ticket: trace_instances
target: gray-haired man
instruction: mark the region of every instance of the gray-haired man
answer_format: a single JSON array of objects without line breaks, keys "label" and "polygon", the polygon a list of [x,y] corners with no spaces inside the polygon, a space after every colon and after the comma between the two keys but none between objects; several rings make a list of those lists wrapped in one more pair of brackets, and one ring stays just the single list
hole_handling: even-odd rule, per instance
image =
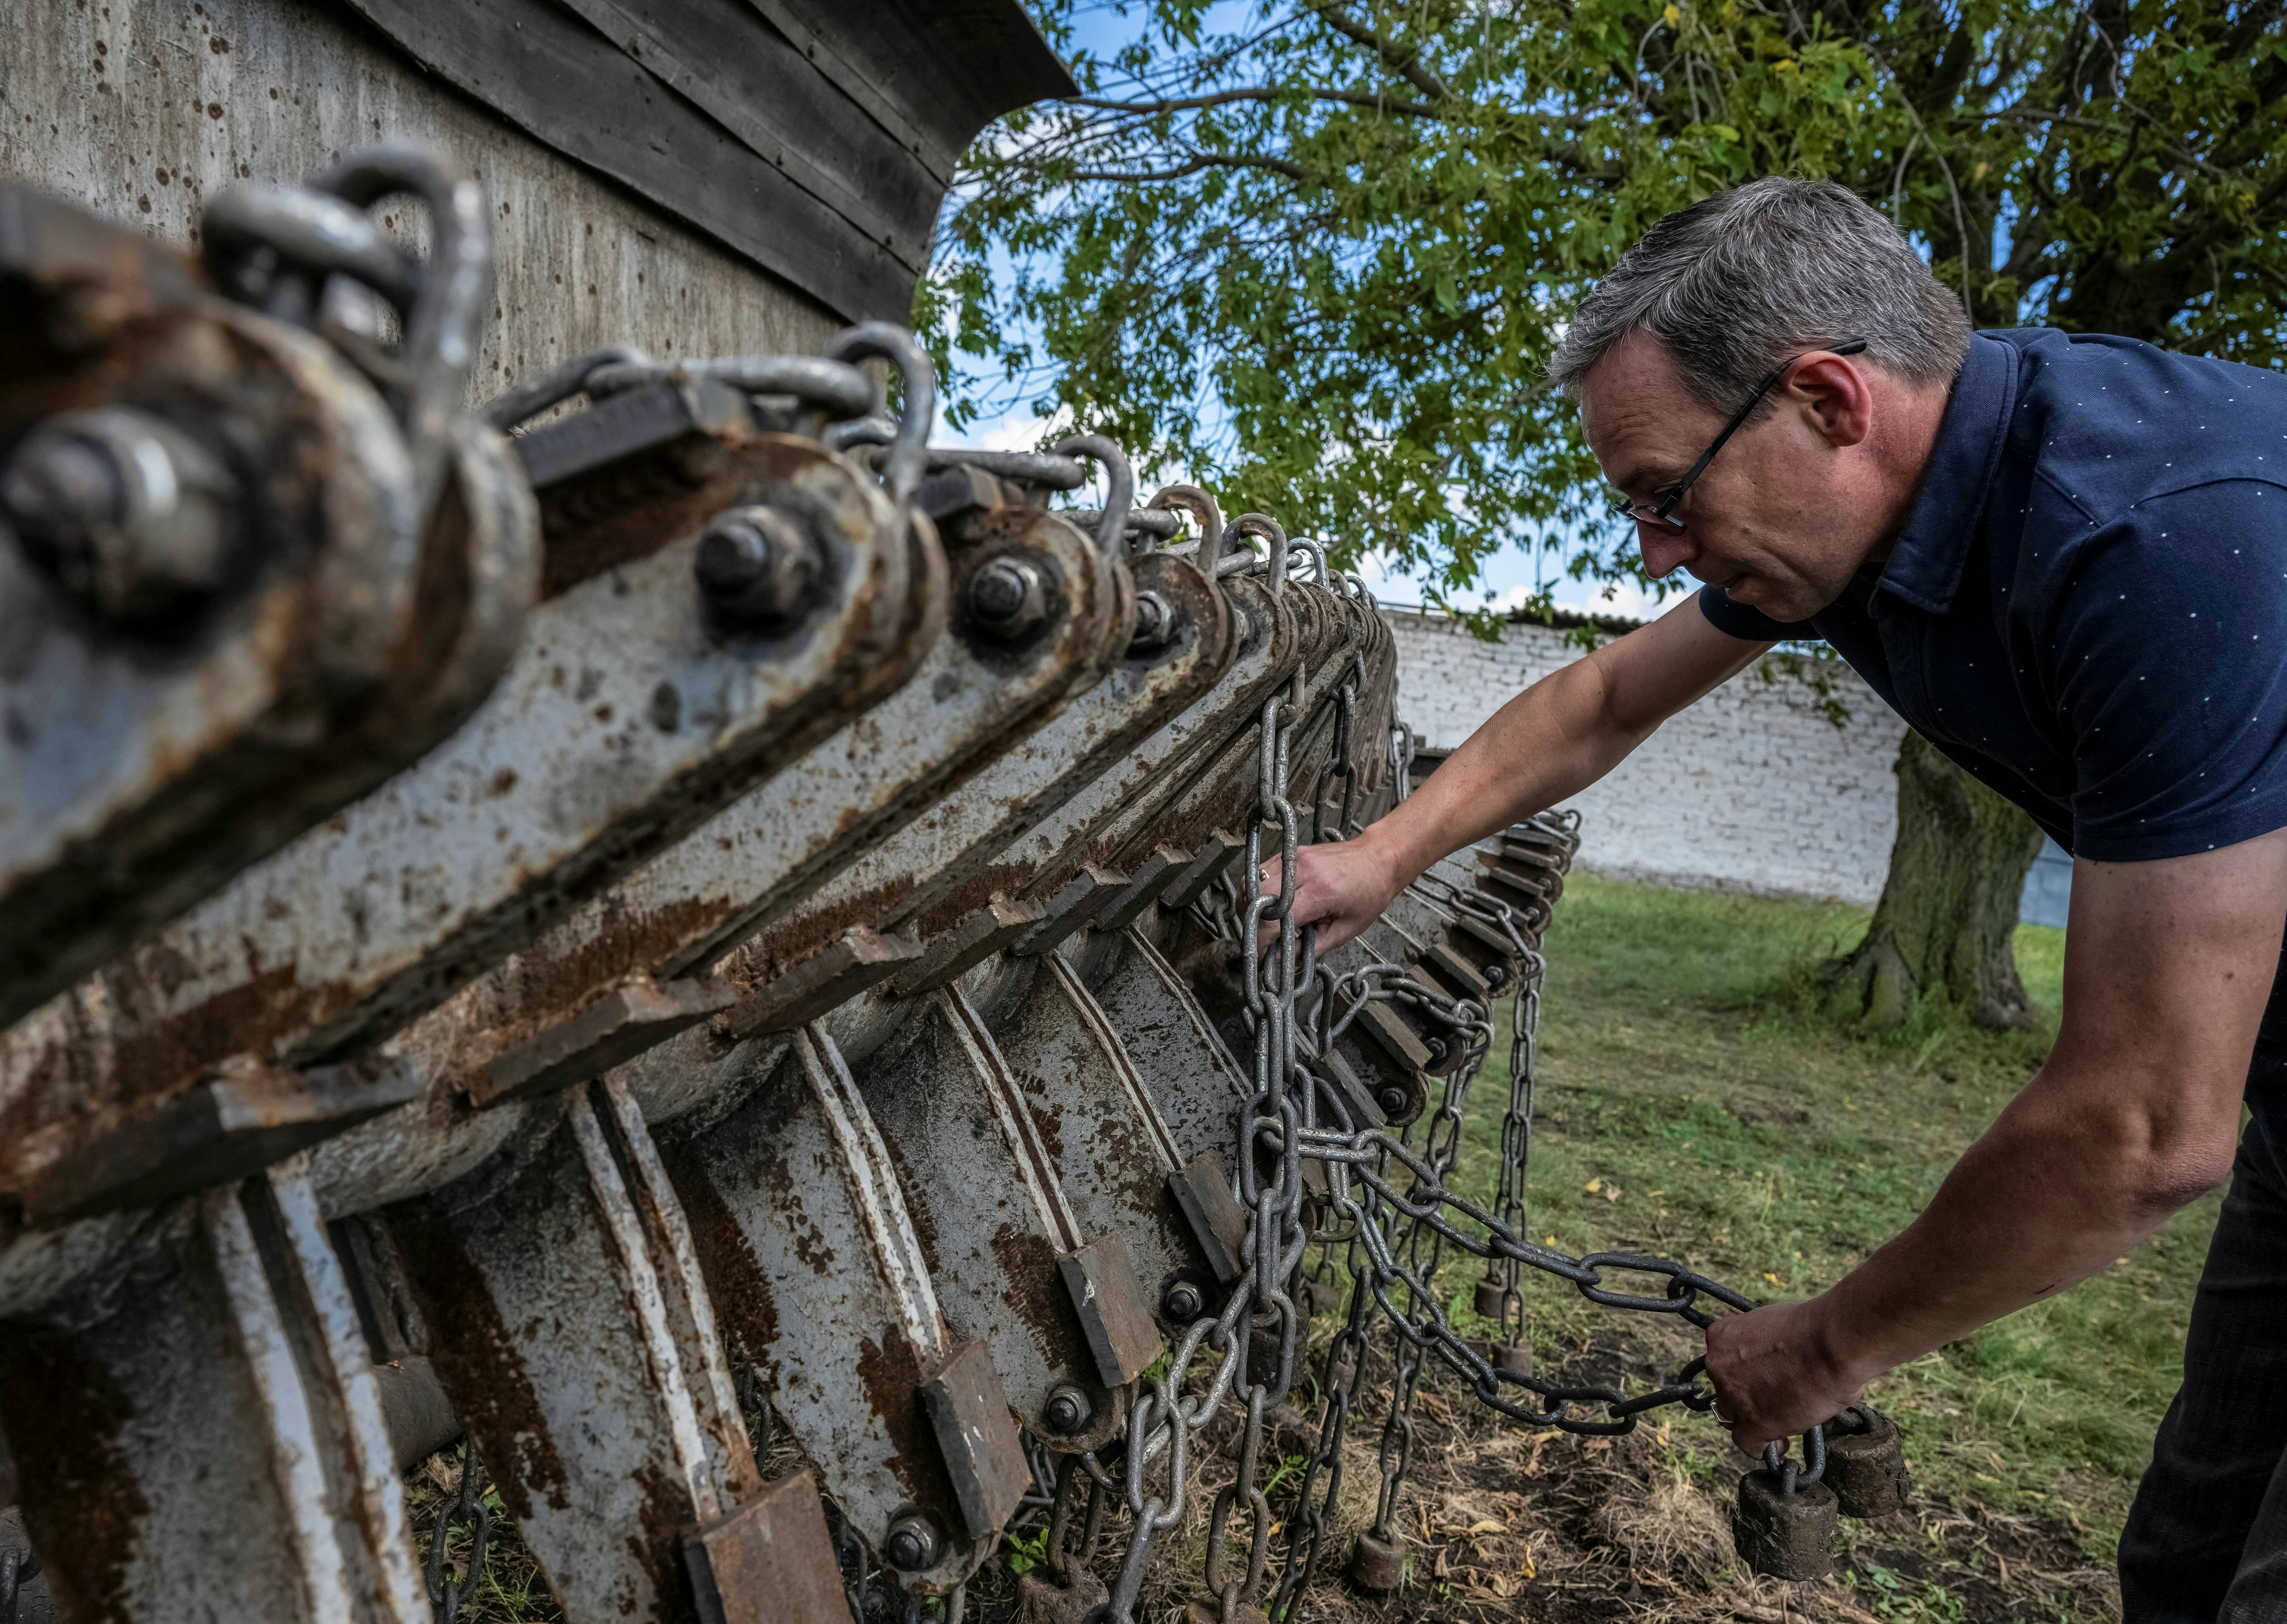
[{"label": "gray-haired man", "polygon": [[1921,1216],[1825,1294],[1719,1322],[1708,1335],[1708,1370],[1735,1439],[1749,1450],[1835,1414],[1875,1375],[2101,1271],[2202,1191],[2235,1176],[2194,1312],[2183,1388],[2164,1423],[2121,1549],[2129,1620],[2287,1620],[2287,995],[2268,1014],[2287,926],[2287,379],[2115,339],[2036,331],[1972,335],[1959,308],[1884,218],[1840,187],[1772,178],[1662,219],[1581,306],[1552,371],[1579,398],[1585,436],[1635,523],[1650,574],[1684,569],[1706,583],[1697,603],[1617,640],[1512,699],[1408,801],[1355,842],[1302,852],[1296,917],[1344,940],[1433,860],[1595,781],[1673,715],[1788,638],[1823,637],[1935,746],[2028,812],[2076,857],[2061,1026],[2048,1062],[1959,1161]]}]

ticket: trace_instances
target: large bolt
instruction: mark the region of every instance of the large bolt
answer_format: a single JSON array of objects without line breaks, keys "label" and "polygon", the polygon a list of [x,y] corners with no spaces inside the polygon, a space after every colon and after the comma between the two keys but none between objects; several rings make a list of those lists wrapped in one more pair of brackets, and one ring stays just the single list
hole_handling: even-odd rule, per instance
[{"label": "large bolt", "polygon": [[967,594],[969,609],[981,629],[1001,638],[1013,639],[1031,631],[1047,617],[1048,590],[1041,571],[1029,561],[1004,557],[986,564],[971,577]]},{"label": "large bolt", "polygon": [[1061,1384],[1053,1389],[1044,1406],[1043,1419],[1049,1430],[1059,1436],[1069,1436],[1079,1432],[1088,1425],[1094,1415],[1094,1406],[1088,1395],[1077,1387],[1068,1384]]},{"label": "large bolt", "polygon": [[1165,598],[1156,591],[1146,590],[1138,594],[1136,629],[1131,640],[1131,647],[1140,649],[1156,648],[1165,645],[1174,635],[1177,627],[1177,614]]},{"label": "large bolt", "polygon": [[709,604],[725,619],[740,624],[759,624],[786,619],[800,610],[822,567],[819,545],[806,527],[769,505],[755,504],[730,510],[717,517],[700,538],[694,567],[698,582]]},{"label": "large bolt", "polygon": [[134,409],[110,408],[57,416],[30,432],[0,474],[0,513],[34,561],[43,566],[75,598],[99,614],[128,622],[165,615],[222,585],[229,557],[236,483],[213,454],[166,423]]},{"label": "large bolt", "polygon": [[1379,1090],[1376,1097],[1377,1102],[1387,1117],[1395,1118],[1406,1110],[1412,1099],[1406,1089],[1392,1084]]},{"label": "large bolt", "polygon": [[914,1512],[903,1515],[893,1520],[885,1541],[884,1556],[890,1565],[905,1573],[921,1572],[935,1565],[939,1559],[940,1543],[935,1525],[925,1514]]},{"label": "large bolt", "polygon": [[1185,1279],[1176,1279],[1169,1281],[1163,1292],[1161,1308],[1163,1315],[1171,1321],[1185,1325],[1194,1322],[1206,1311],[1205,1295],[1197,1283]]}]

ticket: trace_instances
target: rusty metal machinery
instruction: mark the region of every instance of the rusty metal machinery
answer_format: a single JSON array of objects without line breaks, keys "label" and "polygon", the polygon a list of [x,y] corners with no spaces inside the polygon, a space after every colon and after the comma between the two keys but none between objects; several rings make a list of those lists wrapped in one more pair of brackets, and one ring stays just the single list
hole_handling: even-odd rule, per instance
[{"label": "rusty metal machinery", "polygon": [[[1363,591],[1259,514],[1226,523],[1206,492],[1175,486],[1138,508],[1120,451],[1088,435],[1023,457],[932,451],[929,363],[898,329],[862,323],[812,355],[659,363],[624,345],[554,368],[471,417],[457,406],[489,273],[481,200],[433,161],[384,149],[307,185],[218,197],[199,267],[24,187],[0,194],[0,328],[20,352],[2,390],[8,894],[0,1098],[0,1421],[45,1580],[67,1618],[415,1620],[429,1606],[407,1533],[389,1399],[415,1372],[481,1454],[568,1617],[748,1620],[845,1605],[819,1505],[909,1594],[954,1594],[991,1552],[1047,1457],[1116,1455],[1150,1366],[1249,1273],[1242,1136],[1253,1040],[1238,935],[1265,765],[1313,786],[1318,833],[1352,833],[1395,800],[1393,645]],[[1359,955],[1480,997],[1517,978],[1563,864],[1488,851],[1486,875],[1411,894]],[[1419,1115],[1444,1054],[1435,1025],[1378,1002],[1319,1058],[1361,1122]],[[799,1490],[762,1480],[741,1417],[748,1381],[811,1463]],[[425,264],[374,229],[372,204],[409,188],[440,226]],[[859,362],[880,359],[900,381],[894,420]],[[1102,509],[1051,511],[1095,469]]]}]

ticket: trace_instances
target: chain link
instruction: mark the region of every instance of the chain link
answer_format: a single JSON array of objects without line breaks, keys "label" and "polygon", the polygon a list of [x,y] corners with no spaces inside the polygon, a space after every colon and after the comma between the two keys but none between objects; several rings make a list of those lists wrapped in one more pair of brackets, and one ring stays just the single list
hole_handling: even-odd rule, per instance
[{"label": "chain link", "polygon": [[[491,1515],[483,1500],[484,1476],[475,1440],[464,1439],[459,1488],[454,1500],[440,1509],[424,1572],[428,1596],[435,1610],[437,1624],[455,1624],[463,1605],[480,1580],[491,1526]],[[458,1580],[447,1578],[447,1544],[455,1524],[467,1524],[472,1532],[466,1564]]]}]

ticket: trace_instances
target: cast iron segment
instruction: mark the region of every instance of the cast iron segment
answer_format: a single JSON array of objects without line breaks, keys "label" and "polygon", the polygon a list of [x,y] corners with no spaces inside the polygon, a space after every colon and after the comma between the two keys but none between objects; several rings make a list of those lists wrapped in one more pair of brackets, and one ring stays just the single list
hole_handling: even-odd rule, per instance
[{"label": "cast iron segment", "polygon": [[1203,1150],[1178,1170],[1167,1175],[1167,1188],[1217,1282],[1227,1287],[1239,1279],[1246,1268],[1245,1243],[1247,1216],[1234,1194],[1223,1157],[1215,1150]]},{"label": "cast iron segment", "polygon": [[360,1331],[297,1168],[289,1167],[191,1201],[0,1340],[0,1411],[23,1481],[27,1522],[65,1614],[155,1623],[195,1615],[313,1624],[423,1624],[429,1612],[410,1562],[408,1531]]},{"label": "cast iron segment", "polygon": [[423,1078],[412,1065],[396,1057],[377,1055],[335,1066],[291,1070],[245,1056],[234,1058],[177,1093],[123,1112],[95,1125],[64,1124],[27,1135],[14,1152],[26,1216],[42,1223],[152,1205],[252,1175],[284,1156],[420,1097]]},{"label": "cast iron segment", "polygon": [[[1118,658],[1102,680],[1068,698],[1015,749],[963,780],[929,812],[867,852],[758,938],[752,949],[772,959],[795,955],[851,915],[874,917],[884,929],[917,928],[925,939],[941,934],[1033,876],[1027,867],[1005,884],[980,880],[979,871],[1024,831],[1048,815],[1154,731],[1213,675],[1208,665],[1224,654],[1204,636],[1146,660]],[[1125,567],[1114,571],[1122,591],[1112,633],[1113,648],[1125,648],[1133,621],[1133,580]]]},{"label": "cast iron segment", "polygon": [[835,941],[777,976],[740,1000],[716,1020],[715,1030],[721,1039],[734,1043],[750,1037],[787,1032],[825,1015],[874,986],[913,966],[922,956],[921,946],[909,939],[881,933],[861,925],[850,927]]},{"label": "cast iron segment", "polygon": [[[905,1577],[909,1587],[935,1595],[961,1582],[992,1552],[993,1540],[969,1541],[959,1498],[918,1392],[956,1353],[884,1142],[830,1039],[815,1026],[743,1048],[758,1063],[777,1057],[731,1111],[688,1133],[671,1129],[661,1145],[662,1160],[690,1221],[698,1257],[731,1359],[755,1368],[775,1413],[817,1464],[822,1485],[878,1557],[900,1517],[919,1512],[946,1533],[936,1566]],[[992,1447],[1021,1453],[1011,1431]]]},{"label": "cast iron segment", "polygon": [[[1099,1387],[1084,1324],[1059,1285],[1055,1260],[1081,1248],[1083,1232],[1057,1184],[1043,1136],[986,1030],[956,987],[947,986],[900,1013],[904,1032],[859,1068],[859,1086],[891,1153],[939,1305],[954,1331],[987,1348],[1009,1403],[1034,1433],[1059,1450],[1099,1447],[1116,1437],[1127,1410],[1121,1396]],[[1080,1389],[1091,1418],[1079,1429],[1056,1427],[1049,1416],[1051,1399],[1065,1386]]]},{"label": "cast iron segment", "polygon": [[[839,461],[811,442],[765,434],[734,450],[751,492],[803,504],[812,515],[833,565],[824,602],[785,638],[724,638],[710,623],[691,581],[692,535],[542,606],[495,700],[439,750],[265,862],[0,1037],[0,1092],[15,1121],[41,1123],[162,1093],[218,1056],[219,1041],[298,1060],[326,1059],[392,1033],[590,891],[678,838],[870,701],[921,648],[888,659],[911,634],[912,548],[905,519]],[[72,1052],[73,1098],[36,1091],[48,1057]]]},{"label": "cast iron segment", "polygon": [[[1039,560],[1058,581],[1058,610],[1051,630],[1014,655],[958,633],[934,638],[907,681],[772,779],[563,921],[503,967],[519,983],[552,993],[575,968],[613,963],[676,975],[711,963],[800,902],[853,853],[930,810],[930,798],[952,780],[1023,741],[1027,725],[1103,668],[1120,593],[1113,570],[1071,528],[1039,514],[1012,514],[953,548],[947,599],[990,560],[1017,551]],[[518,1017],[518,995],[505,986],[489,994],[472,987],[475,1002],[459,1018],[480,1027]]]},{"label": "cast iron segment", "polygon": [[[654,978],[742,970],[740,955],[716,963],[728,947],[800,900],[853,852],[929,809],[929,796],[959,774],[1022,742],[1027,725],[1108,660],[1112,613],[1119,595],[1113,569],[1072,528],[1039,513],[1016,513],[956,528],[952,562],[956,581],[1005,549],[1018,548],[1053,565],[1064,589],[1055,630],[1011,661],[957,634],[935,638],[911,678],[881,702],[647,864],[626,875],[419,1021],[409,1046],[452,1057],[439,1063],[458,1076],[488,1068],[490,1052],[591,992],[596,978],[613,972]],[[641,1050],[629,1042],[610,1057],[618,1065]],[[673,1035],[665,1023],[650,1030],[654,1042]],[[429,1124],[407,1122],[405,1132],[425,1132]]]},{"label": "cast iron segment", "polygon": [[686,978],[661,984],[638,974],[618,983],[576,1010],[504,1050],[466,1077],[465,1090],[471,1104],[482,1108],[510,1097],[541,1093],[581,1083],[600,1075],[678,1032],[729,1007],[737,997],[735,989],[723,984]]},{"label": "cast iron segment", "polygon": [[1072,807],[1065,835],[1086,830],[1084,851],[1097,860],[1123,861],[1154,843],[1191,844],[1166,821],[1170,809],[1183,804],[1185,793],[1205,775],[1231,771],[1225,758],[1236,740],[1252,735],[1263,698],[1291,677],[1305,647],[1292,608],[1301,595],[1271,595],[1260,582],[1243,578],[1225,582],[1222,589],[1239,623],[1241,640],[1237,657],[1215,684],[1152,741],[1152,772],[1140,770],[1143,764],[1128,763],[1116,782],[1093,788]]},{"label": "cast iron segment", "polygon": [[1123,1241],[1139,1279],[1155,1282],[1205,1262],[1164,1188],[1165,1176],[1183,1163],[1177,1145],[1112,1027],[1061,954],[1050,954],[1035,960],[1003,960],[1004,970],[979,998],[979,1009],[1048,1149],[1053,1173],[1083,1232],[1100,1240],[1115,1235]]},{"label": "cast iron segment", "polygon": [[684,1547],[700,1624],[846,1624],[850,1612],[816,1481],[811,1471],[802,1470],[765,1485],[754,1498],[692,1534]]},{"label": "cast iron segment", "polygon": [[1226,1182],[1235,1175],[1238,1119],[1251,1091],[1241,1070],[1216,1034],[1192,990],[1143,931],[1131,929],[1106,946],[1105,956],[1090,955],[1089,991],[1129,1056],[1187,1168],[1203,1153],[1212,1152],[1222,1161]]},{"label": "cast iron segment", "polygon": [[[496,535],[501,506],[488,489],[460,495],[475,524],[425,525],[406,441],[370,384],[320,339],[203,293],[186,261],[27,188],[7,187],[0,205],[19,227],[6,249],[7,328],[26,340],[18,365],[0,385],[0,441],[12,441],[64,408],[124,411],[153,426],[133,450],[133,479],[84,447],[34,480],[22,447],[3,485],[21,511],[1,522],[0,606],[0,632],[13,651],[0,692],[12,722],[0,741],[0,1022],[14,1018],[417,755],[458,721],[502,668],[501,617],[513,625],[531,597],[530,533]],[[183,558],[183,524],[206,483],[177,466],[186,458],[210,464],[237,495],[225,503],[215,559]],[[162,576],[175,581],[163,629],[109,621],[72,599],[71,581],[112,582],[127,607]],[[85,506],[81,521],[56,528],[58,502]],[[60,301],[83,313],[59,326],[46,313]],[[71,346],[51,351],[49,336],[69,332]]]},{"label": "cast iron segment", "polygon": [[[1184,628],[1171,643],[1152,651],[1128,650],[1091,698],[1110,698],[1124,688],[1152,693],[1156,700],[1145,725],[1119,728],[1123,748],[1114,752],[1084,733],[1054,794],[1030,795],[1010,783],[1003,804],[1017,815],[1003,821],[989,852],[946,901],[933,896],[925,904],[924,925],[940,929],[998,891],[1045,901],[1061,891],[1087,859],[1072,850],[1078,831],[1102,820],[1111,809],[1132,803],[1183,759],[1193,734],[1180,725],[1224,679],[1240,650],[1239,628],[1224,598],[1186,561],[1163,553],[1128,560],[1134,581],[1177,606]],[[1036,748],[1046,749],[1056,729],[1044,729]],[[1023,764],[1030,772],[1045,764],[1034,757]]]},{"label": "cast iron segment", "polygon": [[462,1184],[388,1210],[389,1225],[420,1297],[434,1366],[525,1539],[569,1616],[679,1620],[686,1605],[683,1531],[716,1520],[759,1485],[707,1309],[680,1216],[620,1102],[580,1089],[565,1095],[558,1125],[537,1145],[498,1159]]},{"label": "cast iron segment", "polygon": [[889,985],[897,997],[914,997],[949,985],[979,963],[1010,947],[1018,939],[1028,934],[1046,918],[1046,910],[1037,903],[996,896],[988,905],[958,926],[925,944],[922,958]]}]

